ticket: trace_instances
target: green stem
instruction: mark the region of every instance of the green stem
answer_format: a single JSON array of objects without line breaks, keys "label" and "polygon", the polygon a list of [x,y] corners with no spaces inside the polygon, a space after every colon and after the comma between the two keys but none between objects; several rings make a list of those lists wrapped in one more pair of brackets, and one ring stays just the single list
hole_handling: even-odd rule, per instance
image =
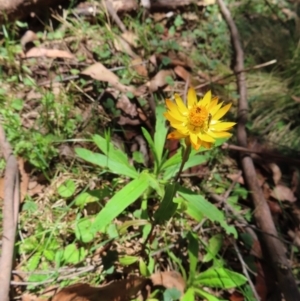
[{"label": "green stem", "polygon": [[188,159],[191,151],[191,144],[186,144],[186,147],[182,156],[182,160],[179,171],[178,172],[175,178],[175,182],[178,182],[180,178],[180,176],[183,170],[184,166]]}]

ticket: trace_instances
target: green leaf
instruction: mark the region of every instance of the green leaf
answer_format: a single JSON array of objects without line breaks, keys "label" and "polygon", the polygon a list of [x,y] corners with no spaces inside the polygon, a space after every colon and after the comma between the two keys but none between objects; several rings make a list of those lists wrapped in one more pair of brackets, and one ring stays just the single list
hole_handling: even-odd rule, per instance
[{"label": "green leaf", "polygon": [[237,287],[242,285],[246,283],[247,282],[247,278],[241,274],[234,272],[224,268],[210,268],[197,276],[194,283],[197,283],[197,285],[205,286],[224,289],[228,289]]},{"label": "green leaf", "polygon": [[154,145],[155,151],[158,161],[158,166],[160,166],[162,160],[163,152],[165,145],[166,136],[168,131],[168,129],[166,126],[166,120],[163,114],[166,110],[164,106],[160,105],[156,107],[156,122],[154,138]]},{"label": "green leaf", "polygon": [[222,300],[218,298],[203,290],[198,288],[195,288],[195,294],[203,298],[208,301],[220,301]]},{"label": "green leaf", "polygon": [[98,135],[95,135],[91,138],[93,138],[93,140],[98,147],[107,157],[113,161],[118,162],[124,164],[122,165],[130,166],[128,158],[126,154],[122,150],[118,149],[110,142],[106,139]]},{"label": "green leaf", "polygon": [[76,188],[75,184],[73,180],[70,179],[66,181],[63,184],[58,187],[58,194],[62,197],[67,198],[71,197],[74,193]]},{"label": "green leaf", "polygon": [[52,262],[55,258],[55,252],[52,250],[47,250],[49,249],[43,251],[43,255],[44,255],[46,259]]},{"label": "green leaf", "polygon": [[145,262],[141,257],[139,260],[139,270],[141,275],[145,277],[149,277],[150,275],[150,273],[147,266]]},{"label": "green leaf", "polygon": [[173,183],[171,184],[167,183],[165,189],[165,194],[162,201],[159,206],[154,215],[155,222],[158,223],[162,223],[168,220],[173,216],[176,211],[178,204],[174,203],[173,199],[178,187],[177,183]]},{"label": "green leaf", "polygon": [[63,258],[64,258],[65,263],[67,263],[76,264],[82,261],[86,257],[87,253],[87,251],[82,247],[81,247],[78,249],[75,244],[69,244],[64,250]]},{"label": "green leaf", "polygon": [[26,265],[28,270],[31,271],[36,270],[39,264],[41,259],[41,254],[42,256],[41,252],[38,252],[36,253],[32,256],[31,256]]},{"label": "green leaf", "polygon": [[187,236],[188,242],[188,247],[189,267],[189,273],[188,284],[190,285],[192,284],[196,273],[198,261],[198,257],[199,247],[198,239],[196,237],[194,233],[189,232]]},{"label": "green leaf", "polygon": [[127,266],[132,264],[138,261],[139,259],[139,257],[126,255],[127,256],[119,257],[119,263],[124,266]]},{"label": "green leaf", "polygon": [[[163,301],[170,301],[179,300],[181,295],[181,292],[175,287],[171,287],[173,288],[168,288],[164,291],[163,296]],[[194,301],[193,299],[190,301]]]},{"label": "green leaf", "polygon": [[209,219],[213,222],[218,222],[223,227],[227,234],[233,234],[236,239],[237,237],[237,232],[234,226],[229,226],[226,222],[225,218],[224,213],[215,206],[208,201],[202,196],[182,187],[179,187],[178,192],[180,196],[184,198],[187,202],[187,206],[188,208],[187,212],[191,212],[192,213],[192,217],[202,215]]},{"label": "green leaf", "polygon": [[159,165],[159,159],[157,154],[156,151],[155,147],[154,142],[150,134],[146,129],[142,127],[142,131],[143,135],[148,143],[149,146],[154,156],[155,164],[157,165],[157,169]]},{"label": "green leaf", "polygon": [[221,234],[217,234],[210,238],[207,248],[207,255],[206,253],[202,261],[203,262],[208,262],[215,258],[215,257],[218,253],[222,245],[223,239],[223,235]]},{"label": "green leaf", "polygon": [[85,243],[87,243],[93,241],[94,237],[95,237],[91,230],[92,222],[87,218],[83,218],[77,221],[76,220],[75,229],[75,234],[77,239]]},{"label": "green leaf", "polygon": [[194,287],[193,289],[192,287],[188,289],[185,293],[180,300],[183,301],[194,301],[195,299],[195,292]]},{"label": "green leaf", "polygon": [[127,176],[131,178],[135,178],[138,176],[138,172],[135,170],[133,166],[129,166],[126,164],[121,163],[117,161],[114,161],[110,159],[106,156],[98,153],[94,153],[89,150],[82,148],[76,148],[75,151],[78,156],[83,159],[93,164],[100,166],[100,167],[109,169],[111,172],[119,175],[123,175]]},{"label": "green leaf", "polygon": [[[181,154],[177,152],[177,153],[166,162],[163,167],[164,171],[165,171],[163,177],[164,180],[167,180],[173,177],[179,170],[181,164],[182,158]],[[204,154],[197,154],[193,155],[191,154],[188,160],[185,164],[183,170],[184,171],[192,167],[205,163],[209,158],[209,154],[208,152]],[[173,158],[174,157],[176,158],[172,160],[174,161],[168,161]],[[165,166],[170,166],[166,168],[167,167]],[[169,165],[170,164],[171,164],[173,165]]]},{"label": "green leaf", "polygon": [[82,192],[76,197],[74,201],[76,206],[83,207],[88,203],[90,203],[94,202],[98,200],[98,197],[95,196],[88,192]]},{"label": "green leaf", "polygon": [[121,213],[130,205],[140,197],[148,187],[148,176],[146,173],[142,173],[139,178],[132,181],[114,195],[100,212],[97,216],[92,226],[92,231],[96,232],[99,231],[104,231],[105,227],[112,222],[114,218],[115,218]]}]

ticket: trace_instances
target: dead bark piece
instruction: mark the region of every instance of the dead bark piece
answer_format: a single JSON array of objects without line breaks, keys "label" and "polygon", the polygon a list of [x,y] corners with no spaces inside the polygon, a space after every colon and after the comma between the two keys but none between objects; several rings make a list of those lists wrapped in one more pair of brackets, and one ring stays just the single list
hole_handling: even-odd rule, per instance
[{"label": "dead bark piece", "polygon": [[4,194],[3,217],[3,230],[2,249],[0,263],[0,301],[8,301],[9,297],[10,283],[13,260],[15,236],[17,226],[18,214],[20,200],[19,179],[18,163],[16,159],[13,155],[12,149],[9,143],[6,139],[5,132],[0,124],[0,147],[6,161]]}]

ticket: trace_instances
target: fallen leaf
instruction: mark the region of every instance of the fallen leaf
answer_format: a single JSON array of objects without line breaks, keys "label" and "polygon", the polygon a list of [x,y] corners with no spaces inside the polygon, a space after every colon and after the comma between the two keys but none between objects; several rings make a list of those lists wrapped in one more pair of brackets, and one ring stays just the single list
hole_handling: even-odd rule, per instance
[{"label": "fallen leaf", "polygon": [[274,198],[280,201],[285,201],[294,202],[297,200],[293,193],[291,189],[285,186],[279,184],[272,190],[271,195]]},{"label": "fallen leaf", "polygon": [[175,288],[183,295],[185,288],[185,282],[181,275],[178,272],[174,271],[168,271],[164,272],[161,272],[153,274],[150,277],[154,286],[158,285],[163,286],[168,289],[169,288]]},{"label": "fallen leaf", "polygon": [[269,163],[268,166],[271,171],[272,171],[272,175],[274,183],[277,185],[281,179],[282,175],[281,171],[279,167],[276,163]]},{"label": "fallen leaf", "polygon": [[230,295],[229,300],[232,301],[243,301],[245,300],[243,295],[240,293],[236,291],[235,291]]},{"label": "fallen leaf", "polygon": [[176,66],[174,69],[175,74],[184,80],[186,82],[192,83],[191,82],[191,77],[192,79],[191,75],[184,67],[180,66]]},{"label": "fallen leaf", "polygon": [[23,36],[22,37],[20,41],[21,44],[23,49],[25,49],[26,44],[30,42],[34,42],[33,41],[38,39],[37,35],[32,31],[31,30],[27,30]]},{"label": "fallen leaf", "polygon": [[132,49],[130,45],[126,40],[121,37],[115,37],[113,41],[114,46],[117,51],[122,52],[123,52],[134,58],[137,57],[137,56]]},{"label": "fallen leaf", "polygon": [[243,176],[239,173],[234,173],[236,174],[227,174],[226,177],[233,181],[238,183],[242,185],[244,185],[245,184]]},{"label": "fallen leaf", "polygon": [[142,277],[131,275],[127,279],[123,279],[118,281],[114,281],[102,286],[98,287],[93,287],[87,284],[80,284],[80,283],[69,286],[63,289],[59,292],[53,297],[52,301],[100,301],[128,301],[136,297],[145,287],[148,281],[147,279]]},{"label": "fallen leaf", "polygon": [[127,96],[123,94],[118,99],[116,104],[116,108],[121,109],[124,113],[128,115],[132,118],[137,117],[138,115],[137,108],[136,104],[131,102]]},{"label": "fallen leaf", "polygon": [[279,202],[270,201],[267,201],[269,207],[272,214],[281,214],[282,212],[281,206],[277,203]]},{"label": "fallen leaf", "polygon": [[133,59],[131,63],[132,67],[139,75],[144,77],[148,77],[148,72],[143,61],[140,57],[136,57],[138,58]]},{"label": "fallen leaf", "polygon": [[45,186],[40,184],[36,181],[30,181],[28,187],[28,195],[32,197],[38,195],[42,193],[45,188]]},{"label": "fallen leaf", "polygon": [[172,70],[160,70],[146,85],[148,86],[150,91],[153,92],[157,91],[160,88],[166,85],[167,85],[167,78],[169,77],[173,78],[174,74]]},{"label": "fallen leaf", "polygon": [[296,229],[295,232],[291,230],[287,230],[289,231],[287,232],[290,238],[292,239],[294,244],[296,244],[299,248],[300,246],[300,231]]},{"label": "fallen leaf", "polygon": [[130,92],[134,94],[134,95],[138,94],[135,88],[131,86],[127,86],[119,82],[119,80],[118,76],[108,69],[102,64],[98,62],[90,66],[80,73],[89,76],[94,79],[100,81],[106,82],[108,83],[116,89],[124,93]]},{"label": "fallen leaf", "polygon": [[124,40],[126,40],[129,44],[135,48],[138,46],[138,40],[139,40],[138,36],[134,33],[130,31],[125,31],[127,32],[123,32],[121,36]]},{"label": "fallen leaf", "polygon": [[76,58],[75,57],[74,55],[67,51],[55,49],[50,49],[35,47],[33,47],[23,56],[27,58],[38,57],[59,58],[72,59]]}]

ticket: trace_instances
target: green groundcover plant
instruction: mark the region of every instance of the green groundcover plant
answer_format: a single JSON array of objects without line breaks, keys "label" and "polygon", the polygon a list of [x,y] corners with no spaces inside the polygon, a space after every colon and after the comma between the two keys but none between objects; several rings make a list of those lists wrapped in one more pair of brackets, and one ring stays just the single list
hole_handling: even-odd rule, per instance
[{"label": "green groundcover plant", "polygon": [[[143,134],[148,143],[154,159],[153,168],[146,169],[138,168],[131,164],[128,157],[124,151],[115,147],[110,141],[109,136],[93,135],[92,140],[102,152],[96,153],[84,148],[77,148],[76,152],[79,157],[112,173],[130,179],[128,183],[113,196],[96,216],[93,221],[82,221],[78,220],[77,229],[79,236],[83,235],[86,242],[92,241],[97,232],[106,233],[113,222],[128,207],[142,198],[141,206],[143,210],[147,210],[148,199],[154,195],[160,200],[158,208],[154,212],[143,215],[145,219],[144,238],[147,243],[147,237],[155,225],[165,223],[178,214],[185,214],[199,223],[205,218],[214,223],[220,224],[227,234],[237,237],[237,232],[234,226],[227,224],[224,213],[208,201],[204,196],[181,185],[178,180],[181,172],[189,168],[206,162],[210,155],[208,148],[217,147],[223,143],[229,135],[226,131],[235,124],[218,120],[228,111],[230,104],[222,108],[217,99],[208,99],[206,95],[198,103],[194,91],[189,90],[188,103],[184,111],[182,100],[175,95],[176,104],[183,110],[179,111],[175,104],[167,104],[169,111],[164,114],[165,108],[157,105],[156,112],[156,124],[155,133],[153,139],[146,129],[142,129]],[[198,272],[199,237],[192,231],[187,232],[189,266],[188,275],[179,261],[178,264],[187,284],[187,289],[182,300],[193,300],[196,295],[211,301],[221,300],[201,288],[210,287],[224,289],[238,287],[246,283],[246,278],[242,275],[226,269],[221,261],[216,259],[222,244],[222,235],[216,235],[212,237],[207,248],[208,252],[204,259],[206,262],[213,261],[213,266],[202,272]],[[184,138],[184,142],[174,155],[169,158],[165,146],[168,129],[165,118],[169,119],[177,131],[175,135],[171,133],[168,138]],[[120,260],[126,265],[140,260],[140,273],[145,276],[149,275],[153,268],[143,262],[139,257],[128,256]],[[172,117],[172,109],[182,121],[181,126],[175,127],[179,122]],[[124,231],[125,224],[118,229],[120,234]],[[185,134],[182,124],[188,126],[188,130]],[[77,200],[86,199],[78,195]],[[188,122],[197,124],[191,126]],[[127,227],[133,224],[127,223]],[[196,133],[196,137],[192,137]]]}]

